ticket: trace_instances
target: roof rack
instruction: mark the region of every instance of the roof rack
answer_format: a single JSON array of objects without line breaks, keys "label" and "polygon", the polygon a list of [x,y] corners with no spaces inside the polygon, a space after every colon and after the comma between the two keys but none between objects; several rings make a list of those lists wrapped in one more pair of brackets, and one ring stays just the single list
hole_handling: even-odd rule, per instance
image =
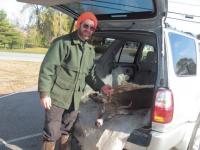
[{"label": "roof rack", "polygon": [[191,32],[186,32],[182,30],[177,29],[177,28],[170,25],[169,23],[165,22],[165,27],[176,31],[184,33],[193,37],[197,38],[197,35],[196,35]]},{"label": "roof rack", "polygon": [[167,16],[167,18],[172,19],[184,21],[189,22],[196,23],[200,23],[200,16],[196,15],[187,14],[183,13],[174,12],[170,11],[168,11]]}]

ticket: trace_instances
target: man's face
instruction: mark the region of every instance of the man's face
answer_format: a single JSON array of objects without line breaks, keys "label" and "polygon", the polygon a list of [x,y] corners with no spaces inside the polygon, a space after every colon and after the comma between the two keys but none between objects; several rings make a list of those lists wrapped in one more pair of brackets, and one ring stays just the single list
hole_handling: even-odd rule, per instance
[{"label": "man's face", "polygon": [[94,23],[92,20],[88,19],[84,21],[83,21],[80,26],[79,31],[79,35],[82,40],[86,40],[90,39],[95,30]]}]

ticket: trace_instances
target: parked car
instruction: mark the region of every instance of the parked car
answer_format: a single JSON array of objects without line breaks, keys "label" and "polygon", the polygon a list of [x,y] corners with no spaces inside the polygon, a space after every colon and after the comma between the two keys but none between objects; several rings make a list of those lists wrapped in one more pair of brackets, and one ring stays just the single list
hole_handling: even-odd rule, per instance
[{"label": "parked car", "polygon": [[[110,75],[114,77],[112,73],[114,69],[120,67],[123,73],[129,76],[126,82],[142,85],[147,85],[153,89],[150,97],[145,101],[151,104],[145,108],[146,114],[139,116],[138,109],[128,119],[120,123],[123,132],[123,127],[129,129],[122,149],[133,150],[199,150],[200,136],[199,132],[200,128],[199,126],[200,122],[198,118],[200,111],[200,94],[199,90],[200,80],[200,57],[198,40],[194,37],[188,34],[172,29],[165,24],[165,19],[167,16],[167,0],[125,0],[121,1],[115,0],[102,0],[82,1],[78,0],[74,1],[67,0],[63,1],[33,0],[17,0],[29,3],[33,3],[50,6],[62,12],[71,16],[76,20],[80,13],[87,11],[91,11],[95,13],[99,21],[99,25],[93,39],[97,38],[102,40],[105,45],[95,45],[99,54],[99,47],[104,48],[103,52],[97,62],[97,72],[103,80]],[[101,129],[94,129],[98,131],[90,138],[100,138],[99,131],[105,131],[109,125],[109,120],[106,125]],[[125,122],[129,122],[131,117],[137,117],[137,114],[139,119],[129,123],[138,124],[136,128],[128,126]],[[83,112],[86,107],[81,107]],[[145,126],[141,121],[146,121]],[[108,146],[101,149],[107,150]],[[92,110],[88,113],[92,115]],[[94,40],[90,42],[95,44]],[[116,80],[113,77],[112,81]],[[113,123],[112,126],[117,125]]]}]

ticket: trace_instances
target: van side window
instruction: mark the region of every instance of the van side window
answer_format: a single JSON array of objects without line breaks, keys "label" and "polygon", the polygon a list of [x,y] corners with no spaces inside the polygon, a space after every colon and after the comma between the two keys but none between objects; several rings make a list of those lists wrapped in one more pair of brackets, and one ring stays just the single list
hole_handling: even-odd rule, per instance
[{"label": "van side window", "polygon": [[117,62],[126,63],[133,63],[134,61],[135,55],[138,48],[139,44],[135,42],[131,42],[127,41],[122,47],[121,49],[117,54],[115,58],[116,63]]},{"label": "van side window", "polygon": [[179,76],[186,75],[196,75],[196,66],[197,60],[196,55],[196,48],[195,41],[192,39],[188,37],[181,35],[169,32],[169,39],[171,47],[172,52],[173,64],[175,73]]}]

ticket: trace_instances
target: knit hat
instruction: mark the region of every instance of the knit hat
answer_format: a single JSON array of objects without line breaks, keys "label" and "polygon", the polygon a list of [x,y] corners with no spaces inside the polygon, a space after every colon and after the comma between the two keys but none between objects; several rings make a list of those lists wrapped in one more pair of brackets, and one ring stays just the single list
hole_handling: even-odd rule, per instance
[{"label": "knit hat", "polygon": [[79,28],[81,23],[86,20],[89,19],[93,21],[94,23],[95,30],[96,29],[98,22],[98,21],[95,15],[91,12],[85,12],[83,13],[78,17],[76,26],[78,27],[76,28]]}]

